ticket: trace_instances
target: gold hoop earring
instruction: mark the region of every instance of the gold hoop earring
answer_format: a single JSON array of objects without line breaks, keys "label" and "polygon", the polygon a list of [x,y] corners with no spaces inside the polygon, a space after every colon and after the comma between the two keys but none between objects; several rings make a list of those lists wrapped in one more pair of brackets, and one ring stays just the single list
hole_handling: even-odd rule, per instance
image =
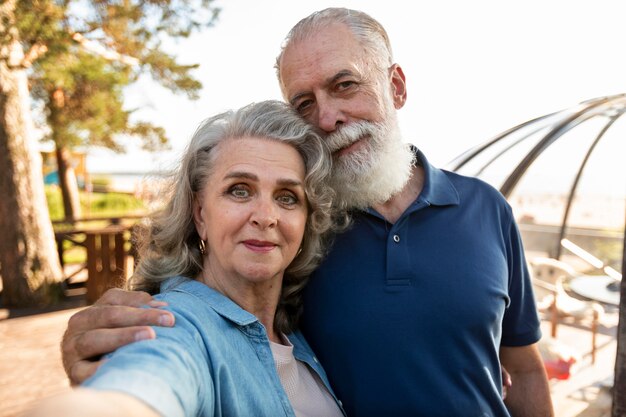
[{"label": "gold hoop earring", "polygon": [[200,251],[202,255],[205,255],[206,251],[206,246],[204,240],[200,239],[198,245]]}]

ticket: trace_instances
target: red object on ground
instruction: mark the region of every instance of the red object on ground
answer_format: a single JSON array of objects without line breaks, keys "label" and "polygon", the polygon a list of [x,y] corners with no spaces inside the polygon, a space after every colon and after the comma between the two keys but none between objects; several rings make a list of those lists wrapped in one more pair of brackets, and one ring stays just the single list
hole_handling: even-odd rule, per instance
[{"label": "red object on ground", "polygon": [[564,380],[568,379],[571,375],[571,370],[572,366],[576,361],[573,357],[568,360],[561,359],[555,360],[544,360],[544,365],[549,379],[553,379]]},{"label": "red object on ground", "polygon": [[569,346],[550,337],[541,339],[538,345],[549,380],[550,379],[566,380],[570,378],[571,374],[575,372],[575,365],[580,359],[580,354],[575,350]]}]

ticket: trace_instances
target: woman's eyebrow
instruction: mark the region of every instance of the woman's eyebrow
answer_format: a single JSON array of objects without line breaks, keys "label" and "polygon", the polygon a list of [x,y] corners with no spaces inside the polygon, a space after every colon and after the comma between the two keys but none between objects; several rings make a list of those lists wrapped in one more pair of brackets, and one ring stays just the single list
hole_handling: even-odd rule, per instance
[{"label": "woman's eyebrow", "polygon": [[278,179],[276,183],[282,186],[302,186],[302,181],[298,180],[290,179]]},{"label": "woman's eyebrow", "polygon": [[[259,177],[253,173],[242,171],[235,171],[227,173],[224,177],[224,179],[233,179],[231,178],[240,179],[247,179],[255,181],[259,181]],[[299,180],[288,178],[280,178],[275,182],[281,186],[302,186],[303,182]]]},{"label": "woman's eyebrow", "polygon": [[234,171],[227,173],[224,177],[224,179],[237,178],[248,179],[252,180],[257,181],[259,180],[258,176],[252,173],[243,171]]}]

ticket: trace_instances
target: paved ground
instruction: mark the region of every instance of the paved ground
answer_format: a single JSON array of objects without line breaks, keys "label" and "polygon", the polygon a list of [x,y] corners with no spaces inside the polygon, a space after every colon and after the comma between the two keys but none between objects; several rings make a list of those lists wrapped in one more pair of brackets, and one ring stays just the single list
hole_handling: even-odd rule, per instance
[{"label": "paved ground", "polygon": [[[61,365],[59,345],[63,331],[70,316],[81,309],[79,301],[68,305],[62,310],[51,312],[13,311],[9,312],[0,310],[0,417],[14,417],[31,403],[41,398],[70,389]],[[569,380],[551,382],[553,398],[557,417],[610,417],[611,394],[606,384],[611,385],[616,347],[615,336],[617,321],[617,311],[606,314],[600,330],[598,359],[595,365],[589,364],[589,357],[583,355],[575,373]],[[587,352],[590,341],[590,333],[583,328],[573,326],[561,325],[559,329],[559,339],[583,353]],[[2,313],[10,316],[2,320]],[[547,322],[545,326],[545,334],[548,334]]]},{"label": "paved ground", "polygon": [[61,364],[60,353],[60,340],[69,317],[80,308],[72,308],[63,310],[0,320],[0,417],[13,417],[26,408],[32,401],[70,389]]}]

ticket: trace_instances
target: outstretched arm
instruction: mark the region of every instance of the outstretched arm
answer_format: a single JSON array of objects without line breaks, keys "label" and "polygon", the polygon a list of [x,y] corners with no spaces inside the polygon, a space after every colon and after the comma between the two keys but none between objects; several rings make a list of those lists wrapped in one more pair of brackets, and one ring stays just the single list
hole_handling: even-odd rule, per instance
[{"label": "outstretched arm", "polygon": [[512,385],[508,388],[505,403],[513,417],[553,417],[554,413],[550,395],[548,382],[543,362],[536,344],[518,347],[500,347],[500,359],[502,364],[511,375]]},{"label": "outstretched arm", "polygon": [[57,396],[51,397],[38,403],[35,407],[24,414],[20,417],[115,417],[119,416],[138,417],[161,417],[158,413],[143,402],[134,397],[120,392],[100,391],[83,388],[78,388],[68,393]]},{"label": "outstretched arm", "polygon": [[[61,346],[64,368],[72,385],[79,384],[92,375],[102,363],[101,355],[111,352],[120,347],[136,341],[155,338],[154,330],[150,326],[174,326],[174,317],[170,312],[157,309],[166,303],[154,301],[150,295],[144,292],[125,291],[118,289],[110,289],[95,304],[73,315],[70,319]],[[153,309],[139,308],[146,305],[152,305]]]}]

